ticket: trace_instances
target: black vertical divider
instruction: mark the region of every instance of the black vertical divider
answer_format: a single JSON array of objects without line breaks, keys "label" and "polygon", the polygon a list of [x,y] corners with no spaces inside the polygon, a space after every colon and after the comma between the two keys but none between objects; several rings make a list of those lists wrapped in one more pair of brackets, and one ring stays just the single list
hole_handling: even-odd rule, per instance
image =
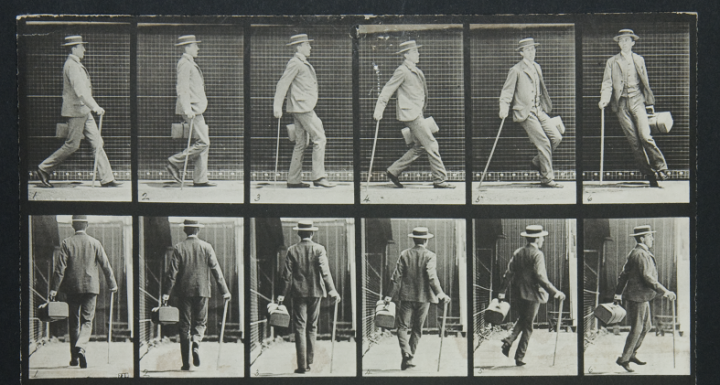
[{"label": "black vertical divider", "polygon": [[[690,249],[690,287],[693,293],[690,303],[690,312],[694,327],[690,327],[690,352],[696,352],[697,326],[698,322],[696,316],[697,312],[696,303],[699,299],[697,293],[698,283],[696,279],[697,273],[697,221],[697,167],[698,163],[697,154],[697,135],[698,125],[697,114],[697,70],[698,60],[697,56],[698,42],[697,18],[694,18],[689,27],[690,43],[690,64],[689,91],[690,99],[689,104],[690,166],[690,203],[689,211],[690,237],[689,241]],[[690,372],[691,378],[696,379],[697,353],[690,355]],[[708,274],[703,276],[707,278]]]},{"label": "black vertical divider", "polygon": [[577,265],[577,282],[576,295],[578,299],[575,304],[578,316],[577,335],[577,355],[578,375],[581,379],[584,375],[584,341],[585,335],[583,313],[584,289],[584,218],[582,216],[576,219],[576,225]]},{"label": "black vertical divider", "polygon": [[251,122],[251,58],[251,38],[252,30],[249,23],[244,25],[243,32],[243,47],[244,51],[243,62],[243,99],[244,107],[243,111],[244,115],[244,138],[243,142],[244,150],[244,158],[243,162],[244,178],[243,190],[244,198],[244,207],[249,207],[250,201],[251,167],[251,139],[252,135]]},{"label": "black vertical divider", "polygon": [[359,88],[359,38],[357,32],[358,25],[351,26],[352,46],[352,88],[353,134],[353,155],[354,185],[354,201],[353,205],[354,209],[355,231],[355,249],[356,295],[360,297],[356,299],[356,328],[355,332],[356,352],[356,377],[362,377],[362,329],[363,325],[362,320],[362,271],[363,262],[362,247],[362,231],[363,221],[361,215],[359,215],[361,208],[361,190],[360,145],[360,104],[359,97],[360,93]]},{"label": "black vertical divider", "polygon": [[[574,24],[575,34],[575,66],[576,78],[575,82],[576,100],[576,135],[575,133],[576,141],[575,155],[576,167],[576,208],[574,217],[576,221],[576,228],[577,282],[576,295],[578,299],[575,305],[578,315],[583,315],[584,285],[584,268],[584,243],[583,236],[584,232],[583,193],[583,167],[582,157],[583,139],[582,120],[583,92],[582,29],[584,22]],[[582,378],[584,371],[584,343],[585,333],[583,320],[579,318],[577,329],[577,355],[578,375]]]},{"label": "black vertical divider", "polygon": [[363,343],[363,335],[362,330],[363,326],[362,313],[363,308],[362,297],[362,291],[363,279],[362,274],[363,260],[364,256],[362,252],[362,234],[364,223],[363,218],[356,214],[354,218],[356,223],[355,228],[355,252],[356,256],[355,261],[356,269],[356,295],[360,298],[356,298],[356,324],[357,326],[355,331],[356,355],[356,377],[362,377],[363,363],[362,349]]},{"label": "black vertical divider", "polygon": [[[21,259],[20,268],[21,272],[20,281],[22,286],[20,307],[21,312],[20,329],[23,332],[21,336],[21,352],[23,358],[21,368],[21,378],[26,381],[29,376],[28,356],[29,352],[29,320],[33,311],[27,306],[30,296],[29,283],[29,233],[27,209],[28,202],[27,147],[21,146],[19,150],[20,160],[19,171],[20,193],[19,198],[23,211],[20,216],[20,253]],[[27,63],[25,49],[18,49],[18,102],[20,106],[25,106],[27,101],[25,88]],[[27,143],[28,137],[28,130],[23,128],[27,121],[28,108],[19,108],[19,137],[20,143]],[[23,35],[25,28],[25,21],[21,19],[18,23],[18,47],[25,47],[25,39]]]},{"label": "black vertical divider", "polygon": [[466,335],[467,355],[467,374],[470,378],[474,376],[474,356],[472,339],[474,335],[474,328],[472,307],[473,301],[473,245],[472,184],[472,177],[473,173],[472,164],[473,157],[472,148],[473,126],[472,117],[473,113],[472,95],[470,41],[470,27],[468,23],[463,23],[463,64],[464,74],[463,78],[464,84],[465,139],[465,164],[466,214],[465,218],[466,222],[466,264],[467,300],[466,305],[469,311],[467,311],[467,323],[468,327]]},{"label": "black vertical divider", "polygon": [[[244,194],[243,207],[247,209],[250,205],[251,157],[251,96],[250,92],[251,76],[251,62],[250,58],[251,46],[251,38],[252,30],[249,23],[243,25],[243,46],[244,50],[243,63],[243,75],[244,129],[244,158],[243,162],[244,174]],[[249,288],[251,278],[250,269],[251,260],[250,251],[251,234],[250,227],[253,225],[250,217],[244,214],[243,233],[244,240],[243,245],[243,282],[245,287],[244,294],[244,320],[240,321],[244,323],[243,343],[244,341],[244,378],[250,379],[251,340],[250,336],[251,332],[250,322],[251,306],[251,302]],[[248,210],[244,210],[246,214]]]},{"label": "black vertical divider", "polygon": [[[140,271],[139,258],[140,248],[139,241],[140,237],[139,230],[140,224],[139,226],[140,217],[137,215],[133,215],[132,218],[133,227],[132,231],[133,237],[132,243],[133,269],[133,281],[135,284],[133,288],[133,313],[135,316],[133,320],[133,328],[134,332],[133,341],[134,346],[133,353],[133,378],[140,378],[140,358],[139,354],[140,342],[140,308],[139,303],[140,299],[139,290],[140,285],[139,278],[139,269]],[[131,48],[133,47],[132,40],[131,41]],[[135,27],[134,32],[138,31]]]},{"label": "black vertical divider", "polygon": [[[137,204],[138,200],[138,117],[138,103],[137,96],[138,92],[137,81],[137,64],[138,30],[137,20],[132,22],[130,34],[130,109],[131,131],[131,168],[132,200],[133,204]],[[139,218],[136,212],[132,217],[133,226],[132,235],[133,279],[134,284],[133,293],[133,313],[135,316],[133,320],[133,342],[134,346],[133,353],[133,378],[140,378],[140,357],[139,353],[140,343],[140,322],[139,289],[140,285],[139,276]]]}]

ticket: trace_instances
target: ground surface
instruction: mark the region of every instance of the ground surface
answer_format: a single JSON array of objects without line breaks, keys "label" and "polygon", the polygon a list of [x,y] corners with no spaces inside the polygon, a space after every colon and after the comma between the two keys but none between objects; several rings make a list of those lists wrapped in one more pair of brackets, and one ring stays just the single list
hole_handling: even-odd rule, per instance
[{"label": "ground surface", "polygon": [[140,180],[138,183],[138,202],[169,202],[192,203],[243,203],[244,190],[242,181],[229,181],[219,180],[210,182],[216,183],[217,187],[192,187],[192,181],[186,182],[181,191],[179,183],[175,182],[152,180]]},{"label": "ground surface", "polygon": [[244,377],[244,346],[240,343],[224,343],[222,347],[219,368],[217,363],[219,342],[200,342],[200,349],[201,365],[197,367],[192,367],[190,371],[180,371],[182,365],[180,349],[180,344],[168,341],[151,348],[140,361],[140,377],[200,378],[205,377]]},{"label": "ground surface", "polygon": [[483,342],[474,354],[474,366],[475,376],[552,376],[569,375],[574,376],[578,375],[577,337],[576,333],[561,331],[558,339],[557,354],[555,358],[555,365],[553,366],[553,355],[557,333],[550,332],[546,329],[535,329],[532,335],[524,358],[525,366],[519,367],[515,365],[514,356],[520,337],[515,341],[507,358],[501,353],[502,339],[508,335],[510,331],[504,331],[492,333],[489,338]]},{"label": "ground surface", "polygon": [[86,352],[88,368],[84,369],[69,366],[70,357],[69,344],[61,342],[51,342],[41,347],[29,357],[29,379],[54,378],[98,378],[103,377],[116,378],[121,375],[133,376],[133,344],[129,342],[112,342],[111,347],[110,365],[108,362],[108,342],[90,342],[87,347]]},{"label": "ground surface", "polygon": [[576,204],[576,187],[577,185],[575,181],[569,182],[560,181],[556,182],[564,188],[545,188],[541,187],[539,182],[483,182],[480,189],[478,189],[479,183],[473,183],[472,198],[472,204],[519,204],[523,205],[530,204]]},{"label": "ground surface", "polygon": [[466,204],[465,182],[447,182],[457,187],[454,189],[435,189],[431,182],[402,182],[404,188],[398,188],[390,182],[380,182],[378,183],[370,183],[369,192],[363,182],[361,186],[360,199],[362,204],[451,204],[462,205]]},{"label": "ground surface", "polygon": [[32,181],[28,183],[28,200],[33,201],[132,201],[131,185],[131,181],[120,181],[123,183],[121,187],[106,188],[100,187],[100,183],[96,180],[94,189],[89,181],[62,181],[50,180],[54,187],[50,188],[42,187],[39,181]]},{"label": "ground surface", "polygon": [[[316,187],[288,189],[285,181],[279,182],[252,182],[250,192],[250,203],[273,204],[277,203],[284,204],[354,204],[354,193],[353,182],[334,182],[337,187],[331,188]],[[313,184],[306,181],[305,183]]]},{"label": "ground surface", "polygon": [[603,375],[601,374],[622,375],[690,375],[690,342],[687,332],[682,337],[676,335],[675,347],[676,351],[674,368],[673,365],[672,334],[666,334],[662,336],[657,336],[652,332],[647,334],[642,345],[638,351],[637,356],[640,360],[647,362],[647,365],[641,366],[630,363],[631,368],[636,372],[629,373],[615,363],[616,359],[621,355],[628,332],[621,332],[618,336],[611,333],[601,336],[591,345],[586,349],[584,357],[585,369],[585,374]]},{"label": "ground surface", "polygon": [[316,342],[315,358],[310,371],[304,374],[295,374],[294,371],[297,367],[295,344],[278,340],[267,348],[256,360],[251,367],[251,377],[267,377],[290,376],[298,377],[319,376],[330,376],[334,377],[355,376],[357,367],[356,360],[356,343],[346,341],[335,341],[334,356],[332,364],[332,373],[330,373],[332,345],[330,340],[320,340]]},{"label": "ground surface", "polygon": [[400,370],[401,354],[396,336],[381,339],[377,345],[373,345],[363,358],[363,376],[402,377],[411,377],[416,376],[421,377],[438,376],[442,377],[455,376],[466,376],[468,371],[467,352],[467,340],[461,337],[449,336],[443,339],[440,370],[438,372],[438,357],[440,350],[440,338],[436,333],[422,336],[419,342],[413,363],[417,366],[404,371]]},{"label": "ground surface", "polygon": [[690,186],[689,181],[659,181],[660,188],[651,188],[648,182],[638,181],[607,181],[600,185],[599,181],[586,181],[582,183],[584,188],[583,195],[583,203],[588,204],[627,203],[633,204],[636,203],[689,203],[690,199]]}]

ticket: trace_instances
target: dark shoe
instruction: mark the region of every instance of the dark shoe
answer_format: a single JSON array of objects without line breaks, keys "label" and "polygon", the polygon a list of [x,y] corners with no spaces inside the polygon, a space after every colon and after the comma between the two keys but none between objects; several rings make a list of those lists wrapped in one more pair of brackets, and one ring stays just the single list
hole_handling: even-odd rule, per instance
[{"label": "dark shoe", "polygon": [[540,166],[535,164],[535,163],[531,161],[530,164],[531,171],[532,170],[540,172],[541,170]]},{"label": "dark shoe", "polygon": [[665,180],[669,179],[669,175],[668,172],[669,172],[666,168],[665,170],[661,170],[657,171],[657,179],[665,181],[663,180]]},{"label": "dark shoe", "polygon": [[85,351],[81,349],[78,349],[76,356],[79,361],[79,364],[80,368],[87,368],[87,363],[85,353]]},{"label": "dark shoe", "polygon": [[210,182],[206,182],[204,183],[193,183],[193,187],[216,187],[217,185],[216,183]]},{"label": "dark shoe", "polygon": [[302,368],[304,369],[299,368],[295,370],[294,373],[300,374],[304,374],[306,373],[306,369]]},{"label": "dark shoe", "polygon": [[311,185],[301,182],[299,183],[289,183],[287,184],[287,188],[309,188],[310,186]]},{"label": "dark shoe", "polygon": [[563,188],[563,186],[554,181],[551,181],[547,183],[541,183],[541,187],[546,188]]},{"label": "dark shoe", "polygon": [[38,168],[37,171],[38,175],[40,178],[41,183],[43,187],[51,188],[54,186],[49,182],[50,176],[50,175],[44,171]]},{"label": "dark shoe", "polygon": [[200,366],[199,345],[197,343],[197,342],[193,342],[192,345],[192,352],[193,364],[196,368]]},{"label": "dark shoe", "polygon": [[70,362],[69,363],[70,366],[74,367],[79,365],[79,362],[77,356],[73,355]]},{"label": "dark shoe", "polygon": [[638,365],[646,365],[646,362],[644,362],[638,359],[638,358],[634,356],[630,358],[629,361],[630,362],[634,363]]},{"label": "dark shoe", "polygon": [[516,366],[522,366],[526,365],[526,363],[518,359],[515,360]]},{"label": "dark shoe", "polygon": [[510,344],[504,342],[501,348],[502,353],[507,357],[509,357],[509,353],[511,346]]},{"label": "dark shoe", "polygon": [[623,362],[621,361],[621,357],[619,357],[616,361],[616,363],[622,367],[628,372],[634,372],[634,371],[631,367],[630,369],[629,361],[625,362]]},{"label": "dark shoe", "polygon": [[181,340],[180,343],[181,354],[182,364],[181,370],[190,370],[189,355],[189,350],[190,342],[188,341]]},{"label": "dark shoe", "polygon": [[311,370],[311,369],[310,365],[308,365],[305,370],[306,372],[310,372]]},{"label": "dark shoe", "polygon": [[406,364],[407,368],[412,368],[416,366],[412,361],[412,358],[410,358],[406,360]]},{"label": "dark shoe", "polygon": [[400,182],[397,176],[388,171],[386,171],[386,175],[389,180],[398,188],[403,188],[403,186]]},{"label": "dark shoe", "polygon": [[659,185],[656,177],[654,173],[646,175],[646,179],[649,181],[650,187],[659,187]]},{"label": "dark shoe", "polygon": [[183,365],[180,369],[180,370],[185,371],[189,371],[191,369],[189,364],[187,365]]},{"label": "dark shoe", "polygon": [[407,358],[404,358],[403,356],[401,363],[401,370],[406,370],[408,368],[407,363]]},{"label": "dark shoe", "polygon": [[442,182],[440,183],[434,183],[433,186],[435,188],[450,189],[454,189],[457,187],[446,182]]},{"label": "dark shoe", "polygon": [[312,182],[315,187],[319,187],[332,188],[336,186],[335,184],[330,182],[325,178],[321,178]]},{"label": "dark shoe", "polygon": [[113,181],[106,183],[100,185],[103,187],[118,187],[122,185],[124,183],[113,180]]},{"label": "dark shoe", "polygon": [[173,180],[174,180],[179,183],[181,183],[182,182],[180,177],[179,172],[172,164],[167,164],[166,167],[166,169],[170,174]]}]

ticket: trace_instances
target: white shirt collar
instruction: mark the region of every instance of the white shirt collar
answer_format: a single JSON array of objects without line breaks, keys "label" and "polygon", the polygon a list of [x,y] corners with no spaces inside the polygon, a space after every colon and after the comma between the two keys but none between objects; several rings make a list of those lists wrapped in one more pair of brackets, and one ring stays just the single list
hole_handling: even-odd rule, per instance
[{"label": "white shirt collar", "polygon": [[644,249],[649,252],[650,251],[648,247],[648,246],[643,243],[638,243],[639,247],[640,246]]},{"label": "white shirt collar", "polygon": [[534,62],[532,62],[525,58],[523,58],[523,60],[528,67],[535,69],[534,64]]},{"label": "white shirt collar", "polygon": [[308,61],[307,60],[306,56],[300,53],[301,52],[296,52],[295,55],[297,57],[303,61],[304,62]]},{"label": "white shirt collar", "polygon": [[537,244],[538,243],[532,242],[533,243],[528,243],[533,246],[537,249],[539,250],[539,248]]},{"label": "white shirt collar", "polygon": [[415,63],[412,63],[410,60],[406,59],[405,58],[404,63],[408,67],[413,70],[417,68]]},{"label": "white shirt collar", "polygon": [[630,62],[632,62],[633,61],[632,56],[632,50],[631,52],[627,54],[622,51],[620,52],[622,56],[623,57]]},{"label": "white shirt collar", "polygon": [[189,54],[185,52],[184,54],[183,52],[183,57],[184,57],[193,62],[194,62],[194,58]]},{"label": "white shirt collar", "polygon": [[196,234],[192,234],[187,236],[189,237],[187,238],[198,238],[198,235]]},{"label": "white shirt collar", "polygon": [[69,58],[73,59],[74,60],[79,63],[81,62],[80,58],[77,56],[73,54],[69,54]]},{"label": "white shirt collar", "polygon": [[86,230],[76,230],[75,234],[86,234]]}]

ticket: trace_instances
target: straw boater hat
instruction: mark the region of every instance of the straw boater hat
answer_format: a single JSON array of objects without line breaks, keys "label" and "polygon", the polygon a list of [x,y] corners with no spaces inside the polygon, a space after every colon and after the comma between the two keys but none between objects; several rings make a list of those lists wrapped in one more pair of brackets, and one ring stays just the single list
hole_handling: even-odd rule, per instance
[{"label": "straw boater hat", "polygon": [[88,44],[88,42],[83,41],[82,36],[78,35],[73,35],[71,36],[66,36],[65,39],[65,43],[61,45],[64,46],[72,46],[82,44]]},{"label": "straw boater hat", "polygon": [[308,35],[306,34],[298,34],[290,37],[290,43],[289,43],[285,45],[290,46],[297,44],[301,44],[301,43],[314,41],[314,39],[308,39]]},{"label": "straw boater hat", "polygon": [[540,225],[527,225],[525,231],[521,233],[521,236],[527,238],[537,238],[543,236],[547,236],[549,233],[546,231],[544,231],[542,226]]},{"label": "straw boater hat", "polygon": [[401,43],[399,46],[400,50],[395,54],[400,54],[410,50],[414,48],[418,48],[422,47],[422,45],[418,45],[415,40],[411,40]]},{"label": "straw boater hat", "polygon": [[88,219],[87,215],[73,215],[72,218],[72,222],[89,222]]},{"label": "straw boater hat", "polygon": [[197,40],[195,35],[183,35],[178,38],[178,43],[175,44],[175,46],[181,46],[194,43],[199,43],[202,41]]},{"label": "straw boater hat", "polygon": [[518,46],[515,51],[519,51],[524,48],[530,46],[536,46],[540,45],[540,43],[536,43],[532,37],[528,37],[520,40],[519,39]]},{"label": "straw boater hat", "polygon": [[318,228],[313,226],[313,222],[310,220],[299,220],[296,227],[293,227],[293,230],[298,231],[315,231],[319,230]]},{"label": "straw boater hat", "polygon": [[650,225],[641,225],[643,226],[638,226],[633,228],[633,234],[628,235],[633,237],[637,236],[640,236],[653,233],[656,233],[656,231],[652,231]]},{"label": "straw boater hat", "polygon": [[193,219],[185,219],[183,223],[179,225],[182,227],[192,227],[201,228],[205,227],[205,225],[198,222],[200,221]]},{"label": "straw boater hat", "polygon": [[430,239],[434,237],[434,235],[430,233],[427,227],[416,227],[411,234],[408,234],[408,237],[413,238],[426,239]]},{"label": "straw boater hat", "polygon": [[634,31],[631,29],[622,29],[617,33],[619,34],[612,39],[617,42],[622,37],[630,37],[635,41],[641,38],[632,32]]}]

